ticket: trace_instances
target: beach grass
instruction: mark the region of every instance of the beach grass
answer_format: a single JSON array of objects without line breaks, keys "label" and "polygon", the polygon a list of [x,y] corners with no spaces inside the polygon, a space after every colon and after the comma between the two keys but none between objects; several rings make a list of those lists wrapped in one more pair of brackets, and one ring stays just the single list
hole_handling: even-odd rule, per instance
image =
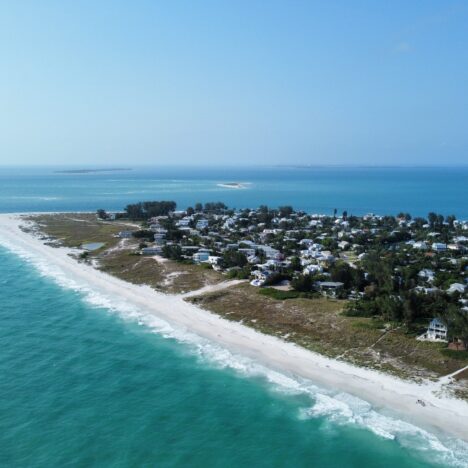
[{"label": "beach grass", "polygon": [[59,214],[50,214],[32,215],[26,219],[36,222],[40,230],[52,238],[60,241],[61,245],[68,247],[79,247],[83,244],[92,243],[104,243],[103,246],[94,253],[102,251],[117,244],[119,239],[114,237],[118,232],[129,229],[128,224],[117,222],[108,222],[97,220],[95,215],[91,213],[61,213]]},{"label": "beach grass", "polygon": [[208,285],[220,283],[224,278],[220,273],[211,269],[209,270],[193,264],[188,264],[167,260],[163,262],[157,260],[151,257],[147,257],[136,254],[131,250],[123,249],[106,254],[105,252],[98,256],[99,268],[103,271],[135,284],[144,284],[162,292],[175,294],[197,290]]},{"label": "beach grass", "polygon": [[231,320],[239,321],[260,331],[274,335],[334,358],[339,358],[355,364],[381,370],[405,378],[415,379],[426,378],[435,378],[455,371],[462,366],[459,357],[445,354],[443,345],[417,341],[401,327],[370,318],[359,318],[347,317],[342,314],[346,301],[327,298],[322,296],[314,298],[295,297],[279,298],[246,284],[242,284],[227,289],[190,298],[191,302]]}]

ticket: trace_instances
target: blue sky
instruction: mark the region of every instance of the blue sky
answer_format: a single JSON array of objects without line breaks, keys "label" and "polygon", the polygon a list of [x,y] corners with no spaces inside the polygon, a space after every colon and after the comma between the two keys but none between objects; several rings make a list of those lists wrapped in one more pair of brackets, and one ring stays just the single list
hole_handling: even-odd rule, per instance
[{"label": "blue sky", "polygon": [[159,1],[18,1],[0,1],[0,164],[220,164],[322,164],[429,165],[468,164],[468,2],[444,0],[380,1]]}]

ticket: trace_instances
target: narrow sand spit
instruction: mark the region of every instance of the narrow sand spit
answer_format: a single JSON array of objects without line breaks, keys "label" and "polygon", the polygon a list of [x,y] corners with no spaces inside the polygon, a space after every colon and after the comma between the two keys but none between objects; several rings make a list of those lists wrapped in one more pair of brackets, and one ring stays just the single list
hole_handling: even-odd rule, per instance
[{"label": "narrow sand spit", "polygon": [[0,215],[0,245],[38,257],[59,269],[69,278],[106,296],[126,301],[182,330],[186,330],[220,345],[232,352],[252,359],[272,369],[288,375],[309,379],[317,385],[349,393],[371,403],[375,409],[436,432],[440,431],[468,441],[468,402],[445,396],[442,387],[444,380],[419,384],[402,380],[380,372],[355,366],[328,358],[272,336],[262,334],[239,323],[228,321],[185,301],[183,295],[169,295],[157,292],[146,286],[133,285],[95,269],[90,265],[79,263],[68,255],[71,250],[64,248],[53,248],[43,244],[41,240],[22,231],[19,227],[22,222],[19,215]]}]

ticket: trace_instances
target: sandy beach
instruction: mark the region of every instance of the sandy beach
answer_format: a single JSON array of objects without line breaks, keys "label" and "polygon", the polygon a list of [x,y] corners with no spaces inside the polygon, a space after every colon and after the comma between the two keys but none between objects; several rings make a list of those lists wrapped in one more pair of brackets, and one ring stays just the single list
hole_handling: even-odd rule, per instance
[{"label": "sandy beach", "polygon": [[79,263],[69,255],[70,249],[46,246],[40,239],[22,231],[19,227],[22,222],[19,215],[0,215],[0,245],[20,250],[43,260],[60,269],[64,275],[104,295],[130,303],[179,329],[188,331],[222,346],[231,352],[245,356],[275,371],[309,380],[316,385],[345,392],[369,402],[375,409],[436,433],[441,432],[468,441],[468,403],[444,395],[442,385],[448,380],[443,378],[437,382],[426,382],[419,384],[402,380],[380,372],[355,366],[328,358],[272,336],[262,334],[239,323],[228,321],[185,301],[183,295],[168,295],[157,292],[148,287],[133,285],[94,269],[91,265]]}]

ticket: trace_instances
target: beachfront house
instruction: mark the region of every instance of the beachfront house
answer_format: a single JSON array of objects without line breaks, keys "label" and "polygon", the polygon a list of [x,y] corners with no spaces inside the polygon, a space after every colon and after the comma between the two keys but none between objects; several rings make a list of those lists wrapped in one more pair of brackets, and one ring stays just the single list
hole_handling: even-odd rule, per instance
[{"label": "beachfront house", "polygon": [[427,332],[417,338],[418,340],[422,341],[445,342],[447,341],[447,333],[448,331],[446,325],[437,318],[435,318],[430,322]]},{"label": "beachfront house", "polygon": [[209,255],[208,259],[208,263],[210,263],[212,265],[219,264],[221,262],[222,258],[222,257],[219,256]]}]

